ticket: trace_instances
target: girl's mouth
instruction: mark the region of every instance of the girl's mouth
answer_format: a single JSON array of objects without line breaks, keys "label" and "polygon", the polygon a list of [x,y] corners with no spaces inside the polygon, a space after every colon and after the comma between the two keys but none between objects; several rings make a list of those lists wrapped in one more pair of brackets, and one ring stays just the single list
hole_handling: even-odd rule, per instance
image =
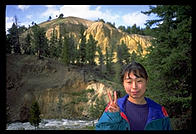
[{"label": "girl's mouth", "polygon": [[139,91],[132,91],[131,93],[135,95],[139,93]]}]

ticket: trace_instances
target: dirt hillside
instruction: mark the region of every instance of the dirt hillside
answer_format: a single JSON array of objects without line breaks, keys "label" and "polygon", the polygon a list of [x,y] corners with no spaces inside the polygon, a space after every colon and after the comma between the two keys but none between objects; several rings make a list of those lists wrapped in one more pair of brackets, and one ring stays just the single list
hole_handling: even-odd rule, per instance
[{"label": "dirt hillside", "polygon": [[6,75],[7,83],[6,81],[7,106],[7,114],[9,122],[17,121],[27,121],[29,114],[30,107],[33,101],[37,100],[40,106],[41,112],[41,117],[44,118],[91,118],[91,114],[89,110],[90,106],[96,105],[97,101],[102,99],[106,102],[109,100],[101,96],[106,96],[106,90],[113,90],[110,86],[95,79],[99,78],[92,72],[86,69],[85,74],[83,68],[71,65],[68,67],[63,64],[57,60],[52,59],[44,57],[45,58],[38,60],[37,56],[29,55],[20,55],[12,54],[6,56]]}]

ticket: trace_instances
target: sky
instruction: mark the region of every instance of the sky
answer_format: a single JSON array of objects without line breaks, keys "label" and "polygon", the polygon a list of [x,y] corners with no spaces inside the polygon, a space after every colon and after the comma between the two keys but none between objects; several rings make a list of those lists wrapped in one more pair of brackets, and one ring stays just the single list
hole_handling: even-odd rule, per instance
[{"label": "sky", "polygon": [[52,18],[52,19],[56,19],[59,14],[63,13],[64,17],[71,16],[79,17],[82,18],[94,21],[98,19],[102,19],[106,22],[111,22],[112,24],[114,23],[117,28],[120,26],[132,26],[135,24],[141,28],[145,28],[145,24],[147,20],[150,20],[157,17],[154,15],[148,16],[140,12],[143,11],[148,11],[150,5],[6,5],[6,31],[11,27],[14,21],[14,16],[16,16],[18,20],[18,25],[27,27],[32,25],[32,21],[38,24],[48,20],[49,16],[53,17]]}]

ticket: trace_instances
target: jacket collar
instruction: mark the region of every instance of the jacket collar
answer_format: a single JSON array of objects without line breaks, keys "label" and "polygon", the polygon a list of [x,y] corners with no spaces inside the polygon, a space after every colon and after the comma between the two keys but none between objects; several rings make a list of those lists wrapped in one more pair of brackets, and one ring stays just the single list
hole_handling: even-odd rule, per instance
[{"label": "jacket collar", "polygon": [[[149,108],[149,112],[147,122],[148,123],[153,120],[157,119],[162,118],[164,117],[161,111],[161,107],[162,109],[161,105],[158,104],[152,100],[146,97],[145,98],[145,99],[147,103]],[[117,102],[120,109],[124,114],[125,112],[125,103],[129,96],[127,93],[124,97],[118,99]]]},{"label": "jacket collar", "polygon": [[124,97],[118,99],[117,102],[119,107],[121,111],[125,113],[125,103],[129,96],[127,93]]}]

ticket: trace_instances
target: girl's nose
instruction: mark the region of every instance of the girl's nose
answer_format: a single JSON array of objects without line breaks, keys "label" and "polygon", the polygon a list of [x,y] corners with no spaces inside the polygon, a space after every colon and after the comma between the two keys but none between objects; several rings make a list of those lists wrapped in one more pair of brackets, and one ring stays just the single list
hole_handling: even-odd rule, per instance
[{"label": "girl's nose", "polygon": [[137,82],[133,81],[132,86],[133,89],[137,88],[136,87],[136,83]]}]

